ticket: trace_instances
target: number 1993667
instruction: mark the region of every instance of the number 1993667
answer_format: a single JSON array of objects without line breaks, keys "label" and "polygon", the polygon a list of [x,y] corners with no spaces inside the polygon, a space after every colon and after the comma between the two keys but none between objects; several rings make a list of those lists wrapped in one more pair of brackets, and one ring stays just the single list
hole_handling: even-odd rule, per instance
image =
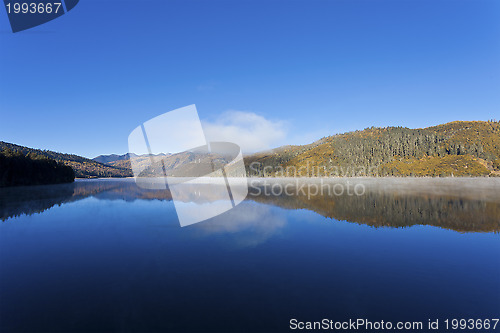
[{"label": "number 1993667", "polygon": [[445,325],[447,330],[491,330],[489,329],[495,330],[500,319],[496,318],[494,319],[453,319],[449,320],[449,319],[444,320]]},{"label": "number 1993667", "polygon": [[42,14],[47,13],[45,14],[57,13],[60,9],[62,3],[60,2],[37,3],[31,2],[32,3],[24,2],[17,2],[15,3],[6,3],[6,7],[8,14],[14,13],[15,14]]}]

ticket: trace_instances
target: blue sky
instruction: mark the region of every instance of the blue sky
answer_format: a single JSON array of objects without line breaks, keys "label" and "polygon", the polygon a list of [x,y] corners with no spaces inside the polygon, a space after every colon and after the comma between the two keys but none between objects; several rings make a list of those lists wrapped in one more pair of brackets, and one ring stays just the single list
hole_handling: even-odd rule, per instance
[{"label": "blue sky", "polygon": [[373,126],[391,126],[424,127],[454,120],[486,120],[500,117],[500,1],[463,1],[306,0],[228,1],[154,0],[140,1],[82,0],[73,10],[57,19],[35,28],[12,34],[4,9],[0,15],[0,140],[28,146],[95,157],[100,154],[127,152],[127,136],[139,124],[164,112],[195,103],[200,116],[210,130],[223,133],[225,128],[242,130],[249,141],[253,136],[263,141],[253,150],[287,143],[304,144],[331,134]]}]

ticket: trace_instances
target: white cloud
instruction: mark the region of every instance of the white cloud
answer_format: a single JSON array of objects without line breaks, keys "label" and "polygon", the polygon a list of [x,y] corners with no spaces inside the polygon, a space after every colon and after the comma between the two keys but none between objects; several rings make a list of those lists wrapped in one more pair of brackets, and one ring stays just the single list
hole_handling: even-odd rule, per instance
[{"label": "white cloud", "polygon": [[267,119],[253,112],[233,111],[228,111],[223,114],[213,122],[207,121],[202,122],[206,137],[208,141],[226,141],[238,144],[245,153],[260,151],[272,148],[282,144],[287,135],[286,124],[284,121],[275,121]]}]

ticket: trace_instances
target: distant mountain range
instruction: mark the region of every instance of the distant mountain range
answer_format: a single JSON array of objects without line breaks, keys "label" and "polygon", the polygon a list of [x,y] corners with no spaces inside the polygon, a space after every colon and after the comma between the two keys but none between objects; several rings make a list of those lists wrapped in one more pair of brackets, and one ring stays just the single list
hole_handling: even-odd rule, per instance
[{"label": "distant mountain range", "polygon": [[194,151],[188,151],[174,154],[140,155],[133,154],[115,155],[101,155],[93,159],[96,161],[109,161],[105,164],[115,167],[126,168],[131,168],[130,160],[133,159],[135,165],[142,166],[140,176],[147,177],[154,177],[163,176],[165,172],[169,176],[189,176],[204,175],[212,172],[231,161],[220,154],[210,153],[202,153]]},{"label": "distant mountain range", "polygon": [[[122,169],[131,170],[130,158],[133,158],[135,163],[139,165],[148,163],[151,161],[151,157],[148,155],[137,155],[132,153],[128,153],[121,155],[114,154],[108,155],[100,155],[93,159],[94,161],[105,164],[109,166]],[[160,154],[154,155],[154,158],[165,158],[171,155],[167,153]]]},{"label": "distant mountain range", "polygon": [[[370,128],[326,137],[307,145],[286,146],[245,156],[246,171],[249,176],[279,177],[284,176],[318,176],[322,177],[337,176],[500,176],[500,121],[456,121],[451,123],[420,129],[412,129],[401,127]],[[137,163],[149,164],[151,157],[125,154],[121,155],[101,155],[91,160],[80,156],[24,147],[0,141],[0,151],[6,148],[26,154],[30,152],[41,154],[70,166],[74,169],[76,177],[127,177],[132,176],[130,157]],[[161,154],[153,157],[155,163],[143,172],[143,176],[155,176],[163,174],[163,168],[171,175],[181,175],[190,170],[190,165],[214,159],[214,155],[202,155],[191,152],[184,152],[176,154]],[[215,157],[216,164],[228,163],[224,159]]]},{"label": "distant mountain range", "polygon": [[97,162],[105,164],[109,164],[115,162],[124,160],[128,160],[130,154],[126,153],[128,154],[119,155],[115,154],[107,155],[100,155],[92,159],[93,160]]}]

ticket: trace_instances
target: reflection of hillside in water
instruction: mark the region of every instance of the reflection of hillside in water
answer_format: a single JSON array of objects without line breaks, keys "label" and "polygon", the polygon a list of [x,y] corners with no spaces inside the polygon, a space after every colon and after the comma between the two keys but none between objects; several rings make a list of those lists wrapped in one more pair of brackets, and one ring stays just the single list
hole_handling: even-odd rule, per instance
[{"label": "reflection of hillside in water", "polygon": [[[0,219],[4,221],[10,218],[25,214],[30,215],[42,212],[56,205],[81,200],[89,197],[93,197],[102,200],[117,200],[132,201],[140,199],[145,200],[163,200],[168,201],[172,200],[171,194],[169,190],[154,190],[139,188],[132,179],[106,179],[104,180],[80,180],[70,184],[35,186],[4,188],[0,190]],[[176,200],[184,202],[191,202],[204,203],[219,200],[227,195],[226,187],[207,185],[186,185],[186,191],[177,194]],[[199,188],[205,186],[210,186],[210,195],[201,197],[199,193]]]},{"label": "reflection of hillside in water", "polygon": [[5,188],[0,189],[0,219],[4,221],[10,218],[16,217],[24,214],[29,215],[40,213],[56,205],[59,205],[70,200],[73,196],[75,184],[70,184],[50,185],[36,186],[32,186]]},{"label": "reflection of hillside in water", "polygon": [[[263,194],[257,196],[251,188],[247,199],[288,209],[306,209],[330,218],[374,226],[403,227],[415,225],[429,225],[458,231],[475,232],[500,232],[500,192],[495,182],[472,183],[465,187],[453,181],[439,182],[433,187],[423,181],[413,184],[401,180],[391,186],[391,180],[384,180],[382,186],[366,183],[366,193],[360,196],[350,195],[308,195],[306,191],[291,191],[295,195],[267,196]],[[138,199],[171,201],[171,196],[168,190],[149,190],[139,188],[131,178],[124,180],[102,180],[78,181],[72,184],[9,188],[0,189],[0,219],[4,220],[24,214],[29,215],[42,212],[56,205],[81,200],[88,197],[94,197],[101,200],[116,200],[133,201]],[[188,189],[180,200],[186,202],[207,202],[219,199],[225,188],[216,189],[208,197],[200,198],[195,191]]]},{"label": "reflection of hillside in water", "polygon": [[119,200],[132,201],[138,199],[148,199],[171,200],[170,193],[164,190],[160,191],[143,190],[136,186],[134,182],[129,180],[110,180],[88,181],[84,180],[69,184],[48,185],[40,186],[32,186],[5,188],[0,190],[0,219],[4,221],[10,218],[25,214],[30,215],[43,212],[56,205],[81,200],[91,196],[99,199],[108,200]]},{"label": "reflection of hillside in water", "polygon": [[410,186],[405,188],[400,186],[371,186],[374,184],[365,184],[366,192],[360,196],[343,194],[338,196],[329,194],[325,191],[323,195],[308,195],[308,188],[304,186],[303,191],[293,191],[293,196],[282,195],[278,196],[265,195],[263,190],[258,196],[258,190],[250,191],[248,198],[257,202],[278,206],[288,209],[305,209],[313,211],[325,217],[378,227],[406,227],[414,225],[429,225],[464,232],[500,232],[500,192],[496,186],[477,187],[467,190],[463,188],[450,186],[450,184],[443,183],[436,186]]}]

